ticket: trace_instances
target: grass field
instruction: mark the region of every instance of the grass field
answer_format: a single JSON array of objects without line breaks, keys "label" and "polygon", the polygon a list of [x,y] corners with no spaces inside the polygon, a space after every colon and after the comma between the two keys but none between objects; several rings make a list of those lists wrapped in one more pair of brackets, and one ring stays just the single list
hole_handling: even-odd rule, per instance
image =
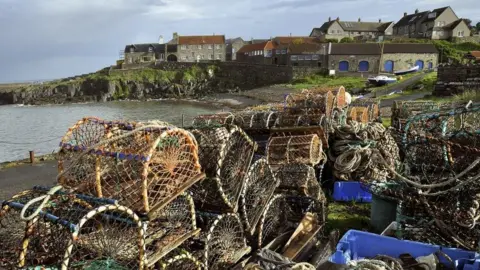
[{"label": "grass field", "polygon": [[335,87],[344,86],[347,90],[357,88],[362,88],[366,86],[366,78],[356,77],[328,77],[321,75],[313,75],[300,79],[294,80],[291,85],[293,88],[297,89],[310,88],[319,86],[324,87]]}]

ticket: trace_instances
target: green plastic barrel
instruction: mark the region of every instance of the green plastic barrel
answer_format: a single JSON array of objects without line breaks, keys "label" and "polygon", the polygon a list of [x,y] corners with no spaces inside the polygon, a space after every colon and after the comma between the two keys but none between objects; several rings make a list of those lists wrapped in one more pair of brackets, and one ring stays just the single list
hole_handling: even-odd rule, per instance
[{"label": "green plastic barrel", "polygon": [[397,201],[393,200],[373,194],[372,193],[371,214],[370,219],[372,228],[375,233],[380,233],[388,226],[394,221],[396,221],[397,217]]}]

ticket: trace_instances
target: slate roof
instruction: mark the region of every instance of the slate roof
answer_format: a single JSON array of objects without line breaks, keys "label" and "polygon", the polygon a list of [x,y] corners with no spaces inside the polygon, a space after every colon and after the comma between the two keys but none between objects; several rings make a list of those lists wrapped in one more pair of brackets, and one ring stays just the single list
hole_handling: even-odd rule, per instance
[{"label": "slate roof", "polygon": [[401,18],[395,25],[395,27],[407,26],[413,24],[417,23],[420,20],[426,15],[430,12],[428,11],[422,11],[424,12],[419,12],[416,14],[410,14]]},{"label": "slate roof", "polygon": [[[156,52],[161,53],[165,52],[165,46],[164,44],[152,43],[145,43],[141,44],[134,44],[126,45],[124,50],[125,54],[130,52],[130,48],[133,47],[135,50],[135,52],[148,52],[150,47],[153,47],[153,52]],[[176,52],[177,50],[177,45],[173,44],[168,44],[167,48],[168,52]]]},{"label": "slate roof", "polygon": [[434,45],[433,44],[429,44],[407,43],[398,44],[392,43],[386,43],[385,45],[384,43],[384,48],[383,52],[386,53],[438,53],[438,51]]},{"label": "slate roof", "polygon": [[223,35],[217,35],[213,36],[179,36],[178,39],[178,44],[181,45],[190,45],[211,44],[225,44],[225,36]]},{"label": "slate roof", "polygon": [[429,14],[432,13],[436,13],[436,16],[434,17],[430,17],[432,18],[427,17],[424,21],[425,22],[433,21],[439,16],[447,9],[449,8],[448,6],[446,7],[439,8],[432,10],[434,11],[429,12]]},{"label": "slate roof", "polygon": [[247,44],[245,45],[240,48],[237,52],[238,53],[242,53],[255,51],[260,50],[264,50],[265,46],[266,46],[267,42],[261,42],[263,43]]},{"label": "slate roof", "polygon": [[331,54],[334,55],[379,55],[381,52],[380,47],[378,43],[332,43],[331,46]]},{"label": "slate roof", "polygon": [[452,30],[456,28],[462,21],[464,21],[463,19],[459,19],[449,24],[444,26],[443,28],[446,29]]},{"label": "slate roof", "polygon": [[352,31],[357,32],[375,32],[382,31],[381,29],[385,30],[392,22],[387,23],[377,22],[364,22],[344,21],[339,21],[339,23],[344,30],[352,32]]},{"label": "slate roof", "polygon": [[319,31],[324,33],[328,33],[327,32],[329,28],[335,21],[336,20],[331,20],[333,21],[326,22],[319,28],[314,28],[313,30]]}]

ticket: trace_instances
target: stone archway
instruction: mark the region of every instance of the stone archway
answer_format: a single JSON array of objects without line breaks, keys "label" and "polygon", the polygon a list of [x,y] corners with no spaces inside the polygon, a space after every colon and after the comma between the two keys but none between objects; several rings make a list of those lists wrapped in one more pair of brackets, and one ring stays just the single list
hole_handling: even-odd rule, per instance
[{"label": "stone archway", "polygon": [[177,61],[177,56],[173,54],[171,54],[167,56],[167,61],[170,62],[177,62],[178,60]]}]

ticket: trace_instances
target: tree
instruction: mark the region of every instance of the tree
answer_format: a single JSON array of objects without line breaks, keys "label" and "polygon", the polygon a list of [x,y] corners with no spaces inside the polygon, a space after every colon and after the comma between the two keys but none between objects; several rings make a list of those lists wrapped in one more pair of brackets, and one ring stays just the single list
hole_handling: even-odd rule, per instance
[{"label": "tree", "polygon": [[470,29],[474,28],[473,27],[472,24],[472,20],[468,19],[464,19],[465,22]]},{"label": "tree", "polygon": [[341,43],[354,43],[354,40],[350,37],[345,37],[341,39],[340,42]]}]

